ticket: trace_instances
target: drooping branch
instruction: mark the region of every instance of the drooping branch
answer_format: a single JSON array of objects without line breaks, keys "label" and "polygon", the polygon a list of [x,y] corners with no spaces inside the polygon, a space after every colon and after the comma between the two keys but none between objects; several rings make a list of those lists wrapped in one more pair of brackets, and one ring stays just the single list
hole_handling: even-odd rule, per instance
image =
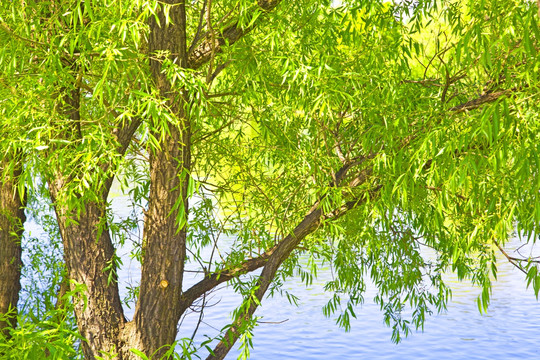
[{"label": "drooping branch", "polygon": [[[359,197],[352,199],[329,213],[324,213],[320,205],[320,200],[315,204],[304,218],[295,228],[292,233],[287,236],[273,249],[272,253],[267,260],[259,277],[257,287],[254,295],[258,301],[252,301],[250,306],[245,313],[237,318],[233,325],[223,337],[223,340],[218,343],[211,354],[207,358],[207,360],[221,360],[225,357],[236,341],[241,334],[240,330],[243,324],[249,321],[253,315],[275,276],[277,271],[281,265],[308,235],[314,232],[328,220],[334,220],[339,218],[354,208],[364,204],[379,193],[381,186],[377,186],[373,189],[365,192]],[[372,173],[372,169],[368,167],[361,170],[348,184],[351,187],[356,187],[367,182]],[[341,174],[346,175],[346,170]]]},{"label": "drooping branch", "polygon": [[530,258],[519,258],[511,256],[510,256],[498,242],[494,240],[495,245],[497,246],[499,250],[506,258],[510,263],[522,272],[527,275],[528,274],[521,264],[523,262],[540,264],[540,260],[534,260]]},{"label": "drooping branch", "polygon": [[[210,60],[214,54],[221,52],[225,45],[231,45],[235,43],[254,28],[256,24],[246,28],[242,28],[238,22],[236,22],[229,26],[222,31],[221,34],[216,34],[212,31],[209,32],[198,46],[194,47],[192,51],[188,55],[188,68],[195,69],[199,68]],[[273,10],[282,0],[258,0],[257,3],[259,8],[267,12]]]},{"label": "drooping branch", "polygon": [[450,111],[461,112],[478,108],[480,106],[483,104],[495,101],[503,96],[509,95],[513,90],[501,90],[503,91],[485,93],[479,97],[461,104],[450,108]]},{"label": "drooping branch", "polygon": [[[382,184],[377,186],[348,201],[340,207],[329,213],[323,213],[318,203],[314,206],[298,226],[294,229],[293,233],[285,238],[273,249],[271,254],[264,265],[263,270],[258,280],[258,286],[254,295],[258,301],[252,301],[246,312],[236,319],[234,323],[216,346],[212,353],[206,359],[211,360],[223,359],[227,354],[241,334],[242,325],[248,322],[252,317],[264,295],[271,283],[277,271],[281,265],[299,245],[304,238],[318,229],[326,220],[334,220],[344,215],[352,209],[356,208],[365,204],[379,194]],[[347,174],[351,168],[363,163],[364,160],[374,158],[377,154],[369,154],[371,155],[359,159],[355,159],[354,163],[345,164],[341,169],[336,172],[336,185],[338,186],[344,179],[348,179],[348,188],[352,189],[368,182],[372,175],[372,167],[366,166],[351,179]],[[401,146],[406,146],[410,144],[410,139],[407,138]]]}]

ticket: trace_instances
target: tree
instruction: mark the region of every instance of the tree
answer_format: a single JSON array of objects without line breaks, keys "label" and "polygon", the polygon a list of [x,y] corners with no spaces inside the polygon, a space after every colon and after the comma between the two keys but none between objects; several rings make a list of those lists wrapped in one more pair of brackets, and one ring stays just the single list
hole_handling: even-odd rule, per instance
[{"label": "tree", "polygon": [[[354,308],[361,300],[366,275],[379,287],[378,300],[397,340],[410,323],[421,327],[427,313],[444,308],[449,292],[440,275],[449,268],[484,288],[479,305],[488,305],[491,274],[496,274],[494,255],[514,233],[529,244],[536,240],[540,215],[538,164],[538,30],[535,3],[519,1],[449,2],[312,1],[246,0],[147,1],[53,0],[49,1],[3,1],[0,12],[3,128],[2,149],[4,154],[2,198],[14,199],[7,209],[17,225],[24,222],[25,185],[31,195],[45,192],[52,204],[63,245],[65,269],[84,356],[89,359],[107,356],[130,360],[144,354],[158,358],[171,353],[176,342],[178,321],[193,303],[220,284],[231,282],[244,297],[229,327],[225,328],[208,359],[223,359],[235,342],[256,324],[255,311],[267,294],[277,292],[283,279],[298,271],[315,274],[298,260],[301,253],[334,264],[337,277],[326,288],[336,294],[324,310],[330,314],[347,302],[337,322],[348,329]],[[129,223],[114,224],[107,197],[116,178],[144,210],[143,239],[135,249],[142,266],[134,319],[126,320],[117,283],[118,247]],[[202,258],[199,250],[208,246],[220,250],[215,231],[233,235],[236,240],[226,256]],[[507,257],[525,272],[537,295],[540,287],[537,261]],[[197,285],[184,287],[185,265],[200,262],[203,273]],[[17,242],[21,231],[7,230],[0,248]],[[1,288],[16,303],[17,285]],[[434,248],[437,258],[427,258],[420,248]],[[198,348],[188,340],[184,345],[184,356]],[[412,307],[412,319],[401,318],[404,306]],[[7,281],[18,284],[17,272]],[[260,268],[260,275],[242,276]],[[12,260],[0,257],[3,266]]]},{"label": "tree", "polygon": [[0,165],[0,170],[2,174],[0,181],[1,186],[0,197],[0,285],[3,290],[0,294],[0,314],[10,314],[9,318],[0,320],[0,327],[7,337],[6,327],[16,327],[16,314],[12,310],[16,311],[20,288],[20,271],[22,264],[21,260],[22,250],[20,241],[25,220],[24,207],[25,200],[18,187],[16,187],[17,179],[21,172],[20,162],[10,157],[8,152]]}]

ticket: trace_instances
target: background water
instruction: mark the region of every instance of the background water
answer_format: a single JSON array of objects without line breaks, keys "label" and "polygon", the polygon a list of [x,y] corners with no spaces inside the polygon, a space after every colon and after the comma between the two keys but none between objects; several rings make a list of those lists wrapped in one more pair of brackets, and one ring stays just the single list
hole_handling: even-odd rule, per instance
[{"label": "background water", "polygon": [[[346,332],[337,326],[334,319],[325,318],[321,310],[331,296],[323,291],[323,284],[332,277],[329,269],[321,269],[320,275],[313,285],[308,287],[298,279],[290,279],[283,287],[300,298],[299,307],[289,304],[286,298],[278,296],[265,299],[256,314],[263,317],[261,324],[255,328],[251,358],[256,360],[271,359],[481,359],[540,359],[540,304],[536,299],[532,290],[525,288],[524,275],[500,258],[498,281],[494,282],[491,304],[486,314],[480,314],[475,301],[481,290],[456,280],[451,274],[446,278],[453,291],[452,300],[449,304],[447,312],[426,318],[424,332],[414,332],[397,345],[390,342],[392,330],[383,323],[383,316],[378,306],[372,300],[376,293],[374,287],[368,288],[365,298],[365,303],[356,310],[357,319],[353,319],[351,332]],[[229,288],[223,288],[210,296],[209,303],[214,305],[206,310],[196,341],[204,341],[202,334],[214,335],[229,321],[231,311],[240,304],[241,298]],[[200,314],[192,313],[184,319],[180,328],[180,336],[189,337]],[[240,353],[237,345],[226,359],[235,359]],[[126,281],[125,273],[120,281]]]},{"label": "background water", "polygon": [[[399,344],[392,344],[391,339],[392,330],[383,323],[383,314],[372,300],[376,293],[374,288],[368,286],[364,303],[355,310],[358,319],[353,319],[351,332],[346,332],[335,324],[335,318],[327,318],[323,315],[322,308],[332,296],[323,290],[324,283],[331,278],[331,270],[323,267],[319,269],[319,277],[308,287],[298,279],[291,278],[282,287],[300,298],[299,307],[289,304],[286,298],[280,296],[264,299],[256,315],[262,317],[261,322],[255,329],[250,359],[258,360],[277,359],[313,360],[344,359],[540,359],[540,304],[537,300],[532,289],[526,289],[524,275],[501,257],[498,266],[498,280],[493,283],[491,304],[486,314],[479,313],[476,303],[480,290],[465,282],[458,282],[453,274],[448,274],[446,279],[454,294],[446,312],[427,317],[423,332],[413,332]],[[212,305],[204,311],[203,321],[195,338],[197,344],[205,340],[204,334],[216,336],[219,330],[230,321],[231,313],[241,302],[241,297],[224,285],[220,290],[208,295],[208,303]],[[125,296],[125,286],[136,284],[140,277],[139,264],[129,258],[130,247],[126,246],[118,251],[125,265],[119,273],[119,284]],[[199,318],[199,313],[190,313],[182,320],[179,331],[179,337],[190,337]],[[112,205],[118,216],[126,216],[129,210],[129,204],[124,196],[112,198]],[[39,237],[41,230],[34,223],[29,222],[26,230]],[[240,353],[237,343],[226,359],[236,359]],[[196,275],[185,279],[187,287],[197,281]],[[133,309],[125,309],[129,319],[133,314]]]},{"label": "background water", "polygon": [[[540,304],[537,300],[532,289],[526,289],[525,276],[500,256],[498,278],[493,284],[491,304],[487,313],[481,315],[475,302],[481,291],[465,282],[459,282],[453,274],[448,274],[445,279],[451,287],[453,296],[446,312],[427,317],[423,332],[413,332],[398,345],[391,342],[392,329],[384,325],[382,313],[373,301],[376,291],[373,287],[368,287],[364,303],[356,311],[357,319],[353,319],[351,332],[346,332],[335,324],[335,318],[326,318],[321,310],[331,296],[323,290],[324,283],[332,278],[330,268],[321,268],[317,279],[308,287],[298,279],[290,279],[282,287],[300,298],[299,307],[292,305],[282,296],[264,299],[255,315],[263,317],[260,324],[255,328],[253,340],[254,349],[250,351],[252,360],[283,359],[312,360],[344,359],[540,359]],[[208,296],[208,303],[214,305],[207,308],[195,340],[200,342],[205,340],[204,333],[214,337],[221,328],[230,322],[231,312],[241,303],[241,297],[230,288],[224,287]],[[120,285],[137,282],[138,278],[138,265],[127,258],[128,249],[124,249],[124,264],[128,266],[120,273]],[[199,318],[198,312],[186,316],[181,323],[179,337],[190,337]],[[120,197],[113,200],[113,206],[119,209],[126,208],[125,199]],[[240,353],[238,343],[226,359],[236,359]],[[186,287],[196,282],[195,276],[186,279]]]}]

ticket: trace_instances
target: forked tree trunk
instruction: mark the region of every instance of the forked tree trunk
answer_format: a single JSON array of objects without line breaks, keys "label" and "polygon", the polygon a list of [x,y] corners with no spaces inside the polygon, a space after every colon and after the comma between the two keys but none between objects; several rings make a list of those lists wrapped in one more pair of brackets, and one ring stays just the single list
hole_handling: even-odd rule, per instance
[{"label": "forked tree trunk", "polygon": [[[187,219],[187,189],[189,180],[191,135],[190,125],[184,114],[184,94],[172,89],[168,80],[162,72],[162,62],[151,56],[150,66],[154,81],[162,96],[168,99],[168,107],[179,121],[166,124],[168,129],[159,149],[150,150],[150,176],[151,182],[148,207],[145,217],[142,273],[139,297],[133,321],[128,323],[124,318],[115,273],[109,283],[109,272],[104,270],[110,264],[114,254],[114,248],[104,221],[107,189],[99,203],[85,203],[83,211],[78,214],[70,210],[62,198],[70,179],[63,177],[61,168],[48,185],[56,207],[57,216],[64,246],[64,256],[70,280],[84,284],[86,300],[75,300],[75,313],[80,333],[86,340],[83,344],[85,359],[93,359],[106,353],[118,355],[117,359],[139,359],[130,349],[134,348],[158,359],[167,349],[162,347],[175,341],[180,313],[186,237],[185,223],[177,222],[183,216]],[[152,55],[164,50],[181,66],[185,67],[187,62],[185,32],[185,7],[183,1],[174,1],[175,5],[170,9],[171,23],[167,24],[162,10],[158,11],[159,24],[154,17],[150,17],[150,29],[149,50]],[[74,125],[71,134],[65,133],[66,138],[80,135],[79,92],[75,90],[67,93],[64,99],[62,112]],[[131,138],[118,135],[121,145],[119,152],[124,152]],[[155,137],[160,139],[160,132],[156,130]]]},{"label": "forked tree trunk", "polygon": [[[150,191],[148,205],[144,220],[143,257],[140,291],[133,321],[125,322],[114,276],[112,284],[107,282],[108,273],[103,271],[115,254],[107,228],[98,236],[98,228],[103,222],[106,192],[100,204],[85,204],[83,212],[74,217],[66,207],[57,206],[56,210],[64,244],[66,265],[71,279],[86,286],[87,303],[85,308],[82,301],[76,302],[75,311],[80,332],[88,341],[82,344],[86,359],[93,359],[103,351],[117,353],[116,359],[123,360],[140,358],[129,350],[134,348],[146,354],[149,358],[158,359],[176,339],[178,323],[183,311],[190,305],[182,295],[183,274],[186,251],[186,224],[188,209],[188,185],[191,174],[191,125],[184,106],[189,100],[182,89],[172,87],[170,82],[162,71],[163,53],[178,66],[195,68],[208,61],[210,55],[226,43],[232,44],[245,33],[233,25],[229,31],[230,39],[225,35],[206,51],[193,51],[202,59],[188,64],[186,41],[186,16],[184,0],[166,0],[162,2],[174,6],[164,6],[161,2],[155,16],[149,18],[150,31],[148,44],[151,73],[156,87],[164,99],[175,120],[168,122],[166,132],[155,128],[154,136],[161,141],[160,148],[150,149]],[[51,194],[57,198],[62,194],[67,180],[59,176],[50,183]],[[79,119],[77,98],[72,97],[66,101],[73,111],[66,114],[71,120]],[[275,0],[258,0],[259,5],[266,10],[270,10],[280,2]],[[121,147],[118,152],[123,155],[131,138],[118,136]],[[151,123],[163,123],[163,119],[144,119]],[[204,42],[198,46],[204,50],[209,46]],[[169,11],[170,18],[166,19],[164,11]],[[72,217],[77,223],[70,222]]]},{"label": "forked tree trunk", "polygon": [[[0,321],[0,330],[7,336],[9,332],[9,327],[15,328],[17,324],[16,313],[17,302],[19,298],[21,269],[22,265],[21,255],[22,253],[21,240],[24,223],[26,219],[24,211],[25,202],[24,198],[25,194],[20,194],[17,185],[21,171],[21,167],[17,160],[6,158],[0,164],[0,314],[5,314],[11,309],[15,310],[7,321]],[[10,168],[9,161],[15,161]]]}]

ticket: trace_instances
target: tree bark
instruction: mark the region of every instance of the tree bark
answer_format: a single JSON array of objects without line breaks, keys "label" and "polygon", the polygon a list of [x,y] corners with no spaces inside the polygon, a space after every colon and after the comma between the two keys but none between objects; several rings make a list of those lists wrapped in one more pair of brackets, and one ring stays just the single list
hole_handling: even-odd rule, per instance
[{"label": "tree bark", "polygon": [[[102,352],[110,352],[115,353],[122,346],[119,335],[125,320],[118,290],[116,270],[113,260],[115,250],[113,246],[107,226],[103,224],[108,188],[104,188],[100,201],[82,204],[82,211],[78,213],[70,208],[70,202],[65,199],[66,189],[71,178],[63,174],[64,169],[56,169],[53,179],[49,180],[49,189],[55,208],[57,219],[64,248],[64,259],[72,290],[79,284],[84,285],[85,290],[79,299],[74,299],[74,310],[80,334],[86,339],[81,343],[85,359],[93,359]],[[80,94],[78,88],[66,92],[63,98],[62,111],[71,124],[63,135],[67,139],[78,139],[82,136],[80,125]],[[110,264],[110,270],[104,270]]]},{"label": "tree bark", "polygon": [[[65,264],[71,281],[84,285],[85,290],[80,299],[74,299],[74,309],[80,334],[87,340],[82,342],[85,359],[93,359],[102,352],[115,352],[122,346],[119,340],[120,329],[125,322],[118,289],[116,271],[114,266],[109,270],[105,271],[105,267],[113,260],[114,250],[108,229],[104,229],[98,237],[98,233],[105,210],[97,204],[86,204],[84,211],[78,218],[67,210],[65,206],[57,205],[56,210],[60,232],[63,240]],[[63,188],[59,180],[50,185],[51,195],[56,198]],[[109,271],[113,272],[109,283]],[[76,285],[72,282],[71,286],[72,291]]]},{"label": "tree bark", "polygon": [[[150,66],[153,79],[162,97],[166,99],[168,107],[174,120],[160,125],[167,127],[166,135],[162,138],[160,149],[153,149],[150,153],[150,193],[148,207],[145,218],[142,273],[139,298],[134,317],[134,324],[130,325],[130,334],[125,334],[132,345],[149,356],[160,358],[167,349],[162,346],[172,344],[176,338],[178,321],[181,315],[180,311],[184,265],[186,253],[186,227],[188,208],[188,185],[190,177],[191,147],[191,125],[184,112],[185,96],[180,89],[172,89],[170,82],[162,72],[162,64],[157,54],[164,53],[177,65],[185,68],[187,63],[186,46],[186,17],[184,1],[168,1],[175,5],[170,8],[171,23],[166,24],[163,6],[158,12],[158,19],[151,17],[149,38]],[[159,138],[161,133],[155,128],[154,137]]]},{"label": "tree bark", "polygon": [[25,194],[20,194],[18,185],[19,177],[21,173],[21,165],[17,159],[9,158],[5,158],[0,164],[0,314],[6,314],[11,308],[16,311],[5,321],[0,321],[0,330],[4,336],[8,336],[9,332],[9,328],[15,328],[17,325],[17,304],[19,297],[19,292],[21,288],[20,281],[22,262],[21,257],[22,253],[21,240],[22,234],[24,230],[23,226],[26,219],[24,211],[25,201]]}]

